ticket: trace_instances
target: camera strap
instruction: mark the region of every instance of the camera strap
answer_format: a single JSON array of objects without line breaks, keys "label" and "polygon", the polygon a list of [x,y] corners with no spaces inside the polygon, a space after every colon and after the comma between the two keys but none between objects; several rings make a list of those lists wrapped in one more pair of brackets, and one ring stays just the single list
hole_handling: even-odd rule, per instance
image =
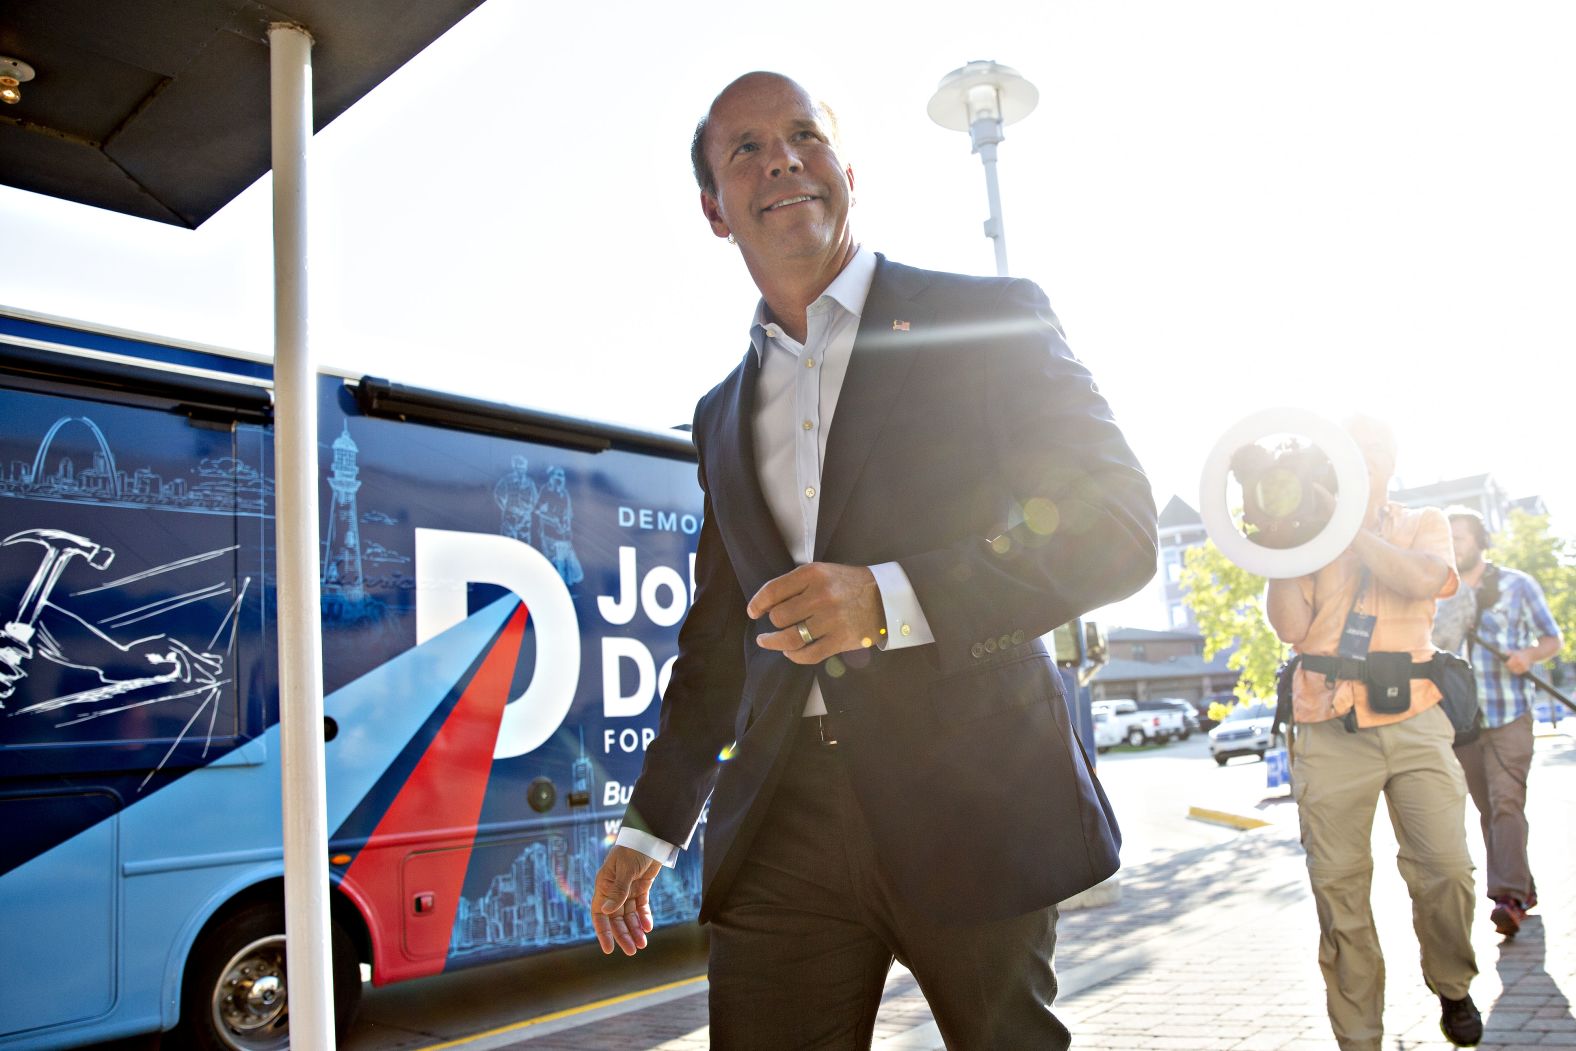
[{"label": "camera strap", "polygon": [[[1357,612],[1368,590],[1371,580],[1369,570],[1364,566],[1359,583],[1344,623],[1337,648],[1337,655],[1342,658],[1360,660],[1367,659],[1377,618],[1373,615]],[[1327,673],[1327,686],[1333,687],[1338,676]]]}]

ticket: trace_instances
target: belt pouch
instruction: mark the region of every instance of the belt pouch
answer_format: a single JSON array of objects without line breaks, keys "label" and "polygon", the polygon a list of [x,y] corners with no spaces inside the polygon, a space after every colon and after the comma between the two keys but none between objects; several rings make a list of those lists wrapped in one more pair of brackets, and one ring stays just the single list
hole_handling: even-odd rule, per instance
[{"label": "belt pouch", "polygon": [[1410,709],[1410,685],[1413,664],[1410,653],[1370,653],[1366,661],[1368,700],[1370,710],[1380,714],[1400,714]]}]

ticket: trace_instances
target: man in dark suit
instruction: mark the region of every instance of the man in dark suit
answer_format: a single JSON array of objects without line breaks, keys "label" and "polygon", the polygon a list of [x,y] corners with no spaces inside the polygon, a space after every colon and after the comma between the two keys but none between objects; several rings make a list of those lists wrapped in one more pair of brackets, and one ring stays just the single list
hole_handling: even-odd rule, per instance
[{"label": "man in dark suit", "polygon": [[1108,877],[1118,866],[1117,826],[1070,725],[1060,679],[1040,637],[1059,624],[1136,591],[1155,570],[1155,510],[1148,484],[1086,369],[1070,354],[1044,296],[1032,283],[925,272],[890,262],[856,244],[848,223],[854,172],[839,160],[832,114],[786,77],[755,72],[725,88],[697,129],[692,152],[704,212],[715,234],[736,243],[762,296],[743,363],[697,405],[694,430],[706,507],[695,567],[696,590],[659,722],[618,839],[598,876],[591,909],[603,951],[642,949],[652,925],[647,893],[658,871],[690,838],[708,800],[701,921],[710,923],[711,1037],[713,1047],[868,1047],[885,975],[895,957],[916,975],[949,1047],[1067,1047],[1068,1032],[1050,1011],[1056,903]]}]

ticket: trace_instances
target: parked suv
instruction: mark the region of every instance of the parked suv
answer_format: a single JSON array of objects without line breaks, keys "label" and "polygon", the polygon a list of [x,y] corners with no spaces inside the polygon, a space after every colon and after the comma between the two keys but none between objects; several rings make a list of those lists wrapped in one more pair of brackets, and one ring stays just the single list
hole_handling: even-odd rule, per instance
[{"label": "parked suv", "polygon": [[1211,755],[1218,765],[1224,765],[1230,758],[1240,755],[1256,755],[1262,759],[1273,743],[1271,729],[1274,713],[1274,704],[1258,702],[1247,705],[1240,705],[1229,713],[1221,723],[1209,731]]},{"label": "parked suv", "polygon": [[1233,692],[1227,691],[1206,696],[1199,703],[1198,707],[1201,729],[1207,731],[1218,725],[1218,721],[1210,717],[1210,711],[1217,705],[1228,710],[1237,704],[1237,698]]}]

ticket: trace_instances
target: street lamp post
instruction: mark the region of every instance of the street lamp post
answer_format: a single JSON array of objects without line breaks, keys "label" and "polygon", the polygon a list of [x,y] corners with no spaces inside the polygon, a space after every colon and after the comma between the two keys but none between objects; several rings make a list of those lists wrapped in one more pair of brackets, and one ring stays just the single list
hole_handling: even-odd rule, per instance
[{"label": "street lamp post", "polygon": [[1038,103],[1038,90],[1012,68],[990,61],[973,61],[943,77],[927,108],[930,119],[949,130],[970,132],[972,151],[981,157],[985,173],[990,214],[984,225],[985,235],[993,240],[998,275],[1006,276],[1008,272],[1005,237],[996,167],[997,146],[1004,138],[1004,127],[1027,116]]}]

